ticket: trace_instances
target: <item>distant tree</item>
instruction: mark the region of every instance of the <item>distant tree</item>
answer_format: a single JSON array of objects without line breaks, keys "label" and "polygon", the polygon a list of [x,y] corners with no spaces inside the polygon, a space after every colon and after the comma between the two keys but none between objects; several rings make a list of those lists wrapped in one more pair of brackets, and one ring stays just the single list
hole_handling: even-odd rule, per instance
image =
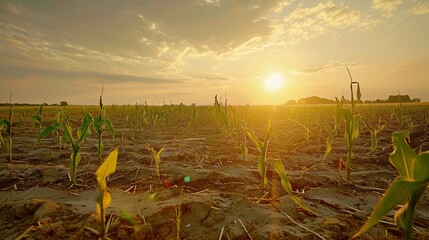
[{"label": "distant tree", "polygon": [[61,101],[60,104],[60,106],[68,106],[68,105],[67,101]]},{"label": "distant tree", "polygon": [[288,100],[286,103],[286,105],[293,105],[297,104],[296,100]]},{"label": "distant tree", "polygon": [[298,104],[334,104],[335,102],[336,101],[332,100],[315,96],[311,96],[313,97],[302,98],[298,100]]},{"label": "distant tree", "polygon": [[421,98],[414,98],[413,97],[412,102],[421,102]]},{"label": "distant tree", "polygon": [[411,100],[409,96],[410,95],[390,95],[387,100],[387,102],[391,103],[404,102],[411,102]]}]

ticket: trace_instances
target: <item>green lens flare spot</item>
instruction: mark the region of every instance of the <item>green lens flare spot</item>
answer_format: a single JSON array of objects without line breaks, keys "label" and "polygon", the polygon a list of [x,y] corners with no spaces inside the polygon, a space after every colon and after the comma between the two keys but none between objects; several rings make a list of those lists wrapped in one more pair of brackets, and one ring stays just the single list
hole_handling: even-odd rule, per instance
[{"label": "green lens flare spot", "polygon": [[190,182],[191,179],[190,176],[186,176],[184,179],[185,182]]}]

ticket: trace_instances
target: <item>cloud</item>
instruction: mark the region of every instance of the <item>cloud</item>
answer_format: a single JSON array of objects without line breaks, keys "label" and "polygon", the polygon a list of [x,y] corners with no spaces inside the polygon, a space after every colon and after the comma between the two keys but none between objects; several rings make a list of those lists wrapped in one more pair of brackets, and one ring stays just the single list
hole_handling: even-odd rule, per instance
[{"label": "cloud", "polygon": [[320,3],[314,7],[307,7],[307,8],[300,6],[283,19],[287,27],[286,33],[289,43],[294,44],[313,38],[313,37],[324,33],[329,30],[338,31],[346,28],[350,30],[355,29],[366,29],[375,26],[379,23],[378,19],[371,18],[370,16],[362,16],[360,11],[351,9],[349,7],[342,4],[337,5],[331,1],[324,3]]},{"label": "cloud", "polygon": [[429,13],[429,2],[423,2],[425,3],[420,2],[418,3],[417,3],[410,9],[410,13],[414,14],[415,15],[421,15]]},{"label": "cloud", "polygon": [[326,64],[308,67],[300,69],[294,69],[289,71],[289,73],[296,75],[316,74],[318,73],[329,72],[333,72],[344,71],[346,67],[359,66],[363,65],[355,61],[351,62],[344,62],[340,61],[336,60],[338,61],[332,61]]},{"label": "cloud", "polygon": [[378,10],[382,12],[385,16],[390,17],[394,15],[394,13],[399,6],[403,3],[403,0],[373,0],[372,3],[372,8]]},{"label": "cloud", "polygon": [[144,77],[133,75],[120,74],[116,74],[100,72],[95,72],[87,71],[83,72],[79,71],[74,71],[58,70],[50,69],[32,68],[16,66],[11,66],[0,64],[0,71],[2,72],[2,76],[6,79],[31,79],[35,80],[46,79],[63,79],[86,80],[97,80],[107,84],[110,83],[122,83],[131,82],[149,84],[178,84],[183,83],[187,81],[187,79],[171,79],[151,77]]},{"label": "cloud", "polygon": [[5,2],[3,6],[4,6],[5,9],[11,13],[15,14],[16,15],[20,14],[22,9],[22,8],[21,4],[18,3],[16,4]]}]

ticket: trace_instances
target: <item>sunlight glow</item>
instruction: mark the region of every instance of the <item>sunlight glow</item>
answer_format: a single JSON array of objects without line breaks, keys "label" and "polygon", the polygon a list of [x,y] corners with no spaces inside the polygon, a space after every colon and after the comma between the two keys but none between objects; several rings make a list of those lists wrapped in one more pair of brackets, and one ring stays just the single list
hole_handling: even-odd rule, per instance
[{"label": "sunlight glow", "polygon": [[277,91],[281,89],[283,85],[284,81],[282,74],[278,73],[276,73],[269,76],[265,79],[265,87],[270,91]]}]

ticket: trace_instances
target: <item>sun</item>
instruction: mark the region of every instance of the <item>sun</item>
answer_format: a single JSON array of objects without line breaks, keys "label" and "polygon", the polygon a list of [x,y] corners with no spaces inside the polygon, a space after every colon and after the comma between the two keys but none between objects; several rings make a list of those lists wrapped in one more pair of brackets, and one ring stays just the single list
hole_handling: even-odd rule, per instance
[{"label": "sun", "polygon": [[265,79],[265,86],[267,90],[272,91],[277,91],[281,89],[283,85],[284,79],[281,73],[276,73],[269,76]]}]

